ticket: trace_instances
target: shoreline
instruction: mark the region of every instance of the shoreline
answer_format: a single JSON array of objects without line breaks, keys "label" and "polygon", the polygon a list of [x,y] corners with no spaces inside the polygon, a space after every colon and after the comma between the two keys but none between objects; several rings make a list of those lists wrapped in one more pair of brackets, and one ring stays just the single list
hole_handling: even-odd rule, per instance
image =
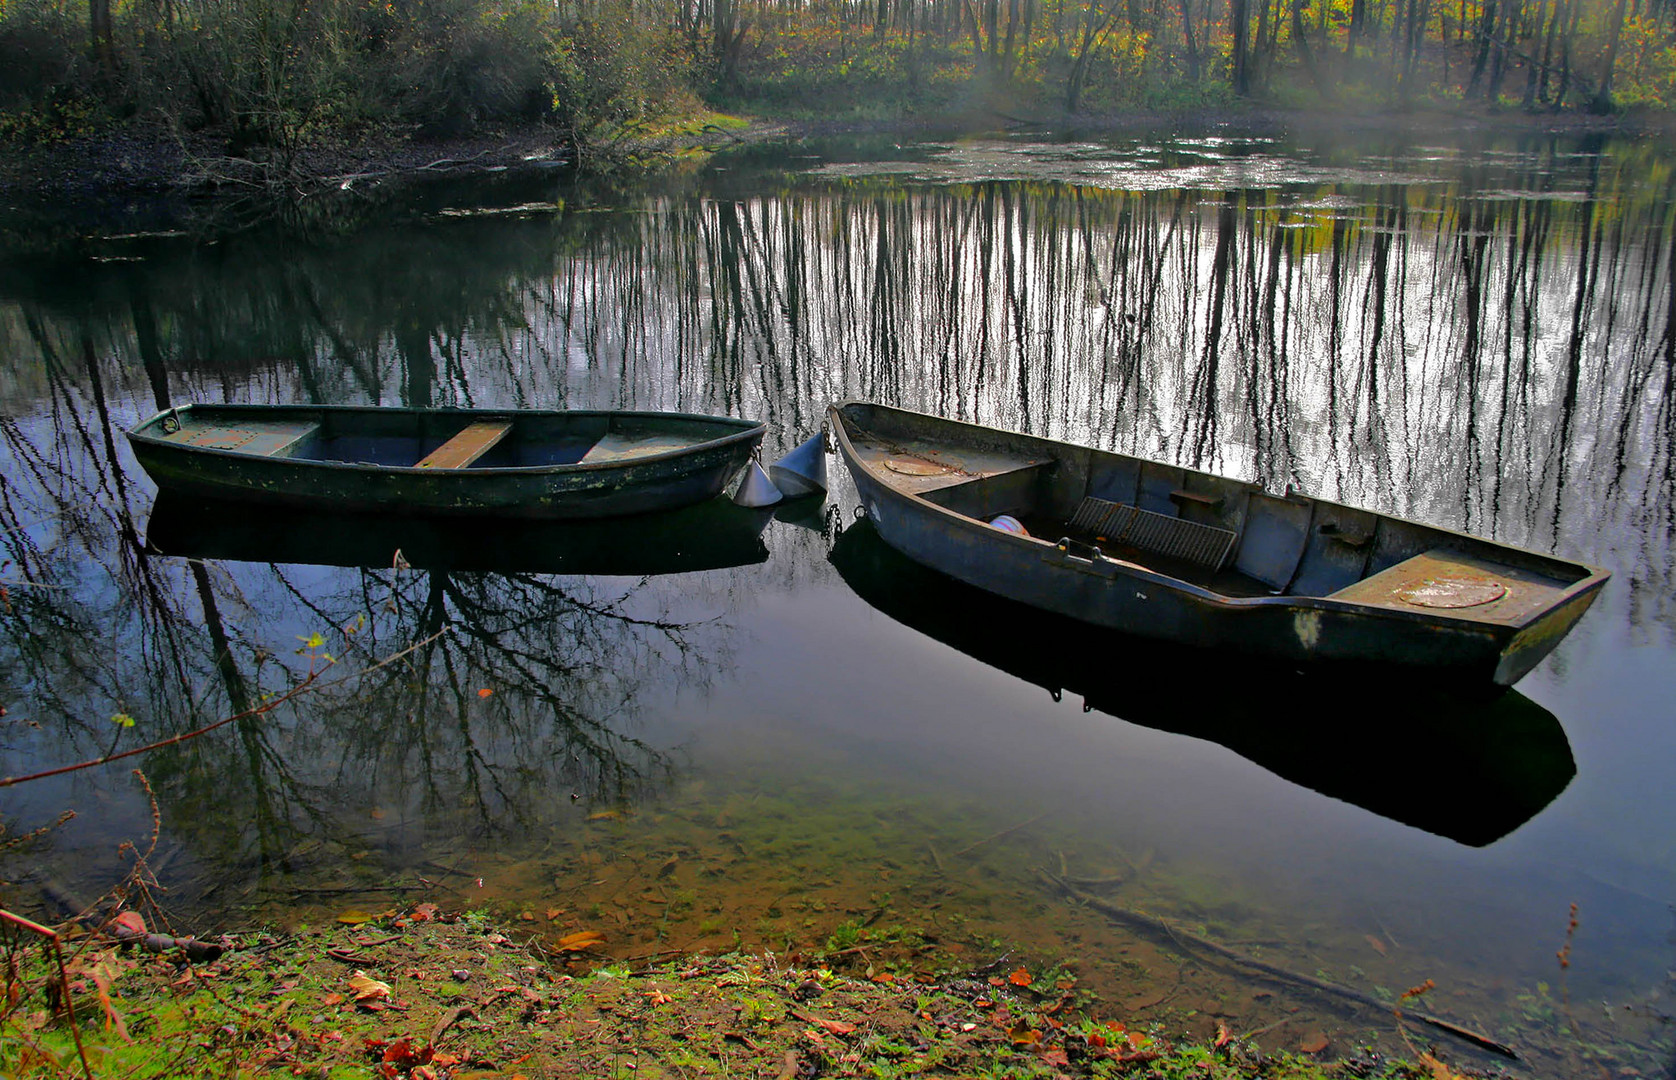
[{"label": "shoreline", "polygon": [[[228,157],[220,140],[204,134],[181,138],[157,126],[131,125],[49,144],[7,147],[0,159],[0,219],[48,224],[73,220],[92,224],[94,232],[130,232],[187,227],[206,220],[211,231],[240,216],[263,216],[258,208],[347,189],[569,166],[560,132],[540,126],[482,133],[468,138],[423,141],[380,133],[355,143],[341,140],[308,147],[282,168],[270,160]],[[628,153],[659,162],[682,152],[714,152],[732,146],[849,135],[935,137],[990,132],[1040,131],[1045,134],[1100,135],[1167,132],[1305,138],[1347,130],[1432,138],[1519,134],[1560,137],[1600,136],[1633,139],[1669,136],[1676,127],[1676,117],[1639,113],[1610,116],[1428,109],[1342,114],[1254,106],[1249,109],[1165,113],[1017,116],[990,110],[880,119],[745,117],[736,129],[703,122],[726,117],[695,118],[683,129],[637,141]],[[0,245],[13,229],[0,220]]]},{"label": "shoreline", "polygon": [[[660,954],[635,960],[612,960],[603,934],[586,930],[520,941],[480,913],[447,913],[431,903],[396,911],[344,913],[328,925],[221,939],[221,954],[193,963],[179,948],[153,953],[93,935],[70,941],[69,988],[83,1044],[79,1052],[66,1021],[44,1005],[58,983],[44,958],[25,968],[29,979],[22,1005],[9,1015],[10,1053],[34,1044],[71,1066],[86,1052],[98,1075],[243,1076],[246,1069],[324,1077],[364,1076],[434,1080],[499,1077],[600,1076],[691,1080],[694,1076],[905,1076],[1108,1077],[1153,1074],[1238,1078],[1281,1075],[1297,1080],[1342,1076],[1452,1080],[1478,1074],[1414,1046],[1415,1065],[1305,1033],[1296,1049],[1279,1049],[1272,1033],[1219,1030],[1213,1040],[1196,1041],[1153,1024],[1130,1025],[1078,985],[1074,968],[1043,969],[1005,954],[973,970],[865,955],[866,949],[808,956]],[[144,921],[128,911],[114,921],[133,937]]]}]

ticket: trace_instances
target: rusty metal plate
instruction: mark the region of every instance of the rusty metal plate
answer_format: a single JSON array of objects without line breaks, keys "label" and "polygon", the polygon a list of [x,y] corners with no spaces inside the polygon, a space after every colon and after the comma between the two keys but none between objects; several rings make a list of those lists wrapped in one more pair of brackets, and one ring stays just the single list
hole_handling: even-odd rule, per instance
[{"label": "rusty metal plate", "polygon": [[264,432],[244,429],[215,427],[192,433],[181,441],[190,445],[209,449],[232,450],[240,448],[251,442]]},{"label": "rusty metal plate", "polygon": [[885,467],[896,473],[909,476],[933,476],[942,475],[953,471],[953,466],[913,457],[888,457],[884,462]]},{"label": "rusty metal plate", "polygon": [[1461,575],[1428,577],[1398,590],[1397,596],[1406,603],[1429,608],[1452,609],[1475,607],[1498,600],[1508,593],[1507,586],[1493,578]]}]

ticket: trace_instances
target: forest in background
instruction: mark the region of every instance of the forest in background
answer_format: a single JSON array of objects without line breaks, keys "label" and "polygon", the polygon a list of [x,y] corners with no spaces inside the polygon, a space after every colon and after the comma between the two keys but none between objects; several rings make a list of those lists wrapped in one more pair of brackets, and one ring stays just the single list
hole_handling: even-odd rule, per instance
[{"label": "forest in background", "polygon": [[963,115],[1050,120],[1162,111],[1238,109],[1246,102],[1338,112],[1440,107],[1605,112],[1668,109],[1676,99],[1676,4],[1669,0],[0,0],[0,144],[38,144],[124,125],[214,140],[231,157],[287,162],[309,145],[384,137],[457,138],[543,126],[577,159],[714,110],[772,117],[861,121]]}]

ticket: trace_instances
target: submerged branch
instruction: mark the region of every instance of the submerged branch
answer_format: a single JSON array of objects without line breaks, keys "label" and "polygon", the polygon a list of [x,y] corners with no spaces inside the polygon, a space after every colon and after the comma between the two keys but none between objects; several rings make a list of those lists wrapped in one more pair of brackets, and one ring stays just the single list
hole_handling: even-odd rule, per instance
[{"label": "submerged branch", "polygon": [[1208,939],[1173,926],[1161,918],[1129,909],[1087,893],[1047,870],[1038,868],[1036,873],[1073,899],[1115,920],[1168,939],[1185,951],[1198,950],[1252,969],[1277,979],[1382,1010],[1394,1011],[1399,1018],[1408,1018],[1454,1036],[1481,1048],[1513,1060],[1519,1060],[1517,1053],[1509,1046],[1454,1022],[1412,1009],[1396,1009],[1389,1003],[1367,993],[1248,956]]},{"label": "submerged branch", "polygon": [[311,672],[305,680],[284,694],[255,706],[190,731],[135,748],[78,763],[21,776],[0,778],[0,788],[51,777],[102,765],[193,739],[237,721],[266,714],[284,703],[305,693],[343,684],[353,679],[361,678],[410,654],[447,633],[447,627],[369,667],[331,682],[319,682],[318,673]]}]

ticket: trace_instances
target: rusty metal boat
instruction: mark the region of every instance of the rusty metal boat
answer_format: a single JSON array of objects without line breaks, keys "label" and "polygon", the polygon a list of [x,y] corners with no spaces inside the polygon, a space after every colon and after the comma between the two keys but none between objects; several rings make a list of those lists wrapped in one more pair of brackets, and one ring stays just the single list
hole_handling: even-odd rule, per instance
[{"label": "rusty metal boat", "polygon": [[1246,650],[1302,662],[1351,661],[1412,665],[1510,686],[1550,652],[1590,606],[1610,574],[1596,567],[1294,492],[1271,493],[1252,483],[1156,462],[875,404],[852,402],[830,408],[829,425],[869,518],[885,542],[909,558],[981,589],[1091,624],[1176,642]]}]

